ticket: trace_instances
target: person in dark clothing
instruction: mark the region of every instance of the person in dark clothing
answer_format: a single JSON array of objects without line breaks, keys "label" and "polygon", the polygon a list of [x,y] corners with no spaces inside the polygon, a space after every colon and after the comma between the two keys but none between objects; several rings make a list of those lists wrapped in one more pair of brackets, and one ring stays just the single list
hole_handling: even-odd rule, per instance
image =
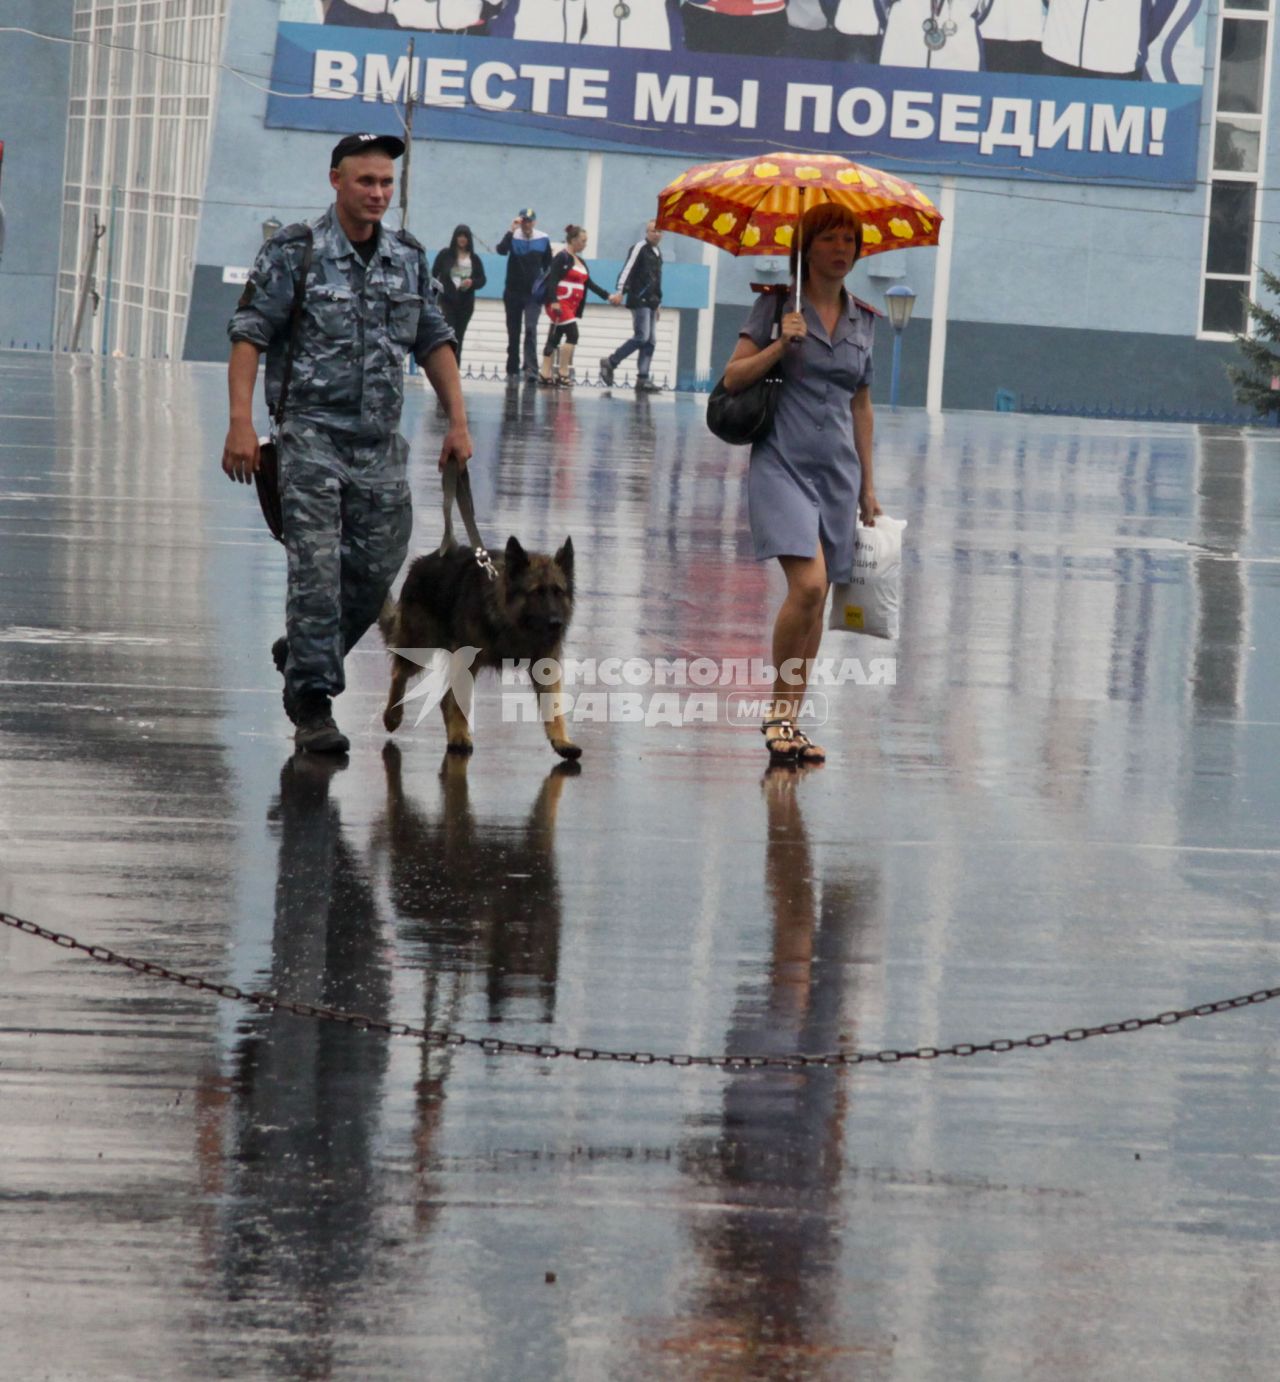
[{"label": "person in dark clothing", "polygon": [[662,233],[654,220],[647,223],[644,239],[631,247],[618,280],[615,293],[609,300],[615,304],[624,303],[633,315],[633,336],[608,356],[602,358],[598,367],[605,386],[613,386],[615,369],[630,354],[638,351],[636,392],[658,392],[661,388],[650,380],[649,373],[655,346],[656,323],[662,298],[662,256],[659,247]]},{"label": "person in dark clothing", "polygon": [[496,246],[496,252],[508,259],[504,289],[504,302],[508,334],[507,375],[515,378],[521,371],[521,338],[523,334],[523,358],[525,374],[532,379],[537,379],[537,326],[540,304],[533,296],[533,284],[552,261],[550,242],[546,234],[535,229],[536,214],[533,208],[525,208],[519,211],[510,228]]},{"label": "person in dark clothing", "polygon": [[[566,248],[555,256],[547,275],[545,296],[546,312],[552,323],[543,352],[539,382],[545,386],[559,385],[571,388],[574,382],[571,365],[579,336],[578,323],[585,309],[585,297],[588,289],[604,300],[609,300],[610,294],[591,279],[585,263],[580,257],[587,244],[588,232],[580,226],[572,224],[565,227]],[[553,357],[556,362],[556,372],[553,378]]]},{"label": "person in dark clothing", "polygon": [[442,313],[455,334],[457,353],[460,361],[465,333],[474,310],[476,291],[484,286],[487,281],[482,261],[475,251],[470,227],[460,223],[454,230],[449,245],[436,256],[432,268],[432,275],[442,286],[440,305]]}]

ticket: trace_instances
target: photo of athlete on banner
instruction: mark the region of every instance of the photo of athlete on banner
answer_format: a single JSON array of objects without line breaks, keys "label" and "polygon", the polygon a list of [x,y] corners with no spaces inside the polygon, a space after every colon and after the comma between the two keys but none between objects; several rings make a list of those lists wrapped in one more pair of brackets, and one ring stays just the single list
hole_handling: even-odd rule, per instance
[{"label": "photo of athlete on banner", "polygon": [[283,21],[358,28],[487,36],[530,42],[762,57],[806,58],[819,61],[939,70],[1197,83],[1203,59],[1203,0],[943,0],[682,0],[676,5],[664,0],[282,0]]}]

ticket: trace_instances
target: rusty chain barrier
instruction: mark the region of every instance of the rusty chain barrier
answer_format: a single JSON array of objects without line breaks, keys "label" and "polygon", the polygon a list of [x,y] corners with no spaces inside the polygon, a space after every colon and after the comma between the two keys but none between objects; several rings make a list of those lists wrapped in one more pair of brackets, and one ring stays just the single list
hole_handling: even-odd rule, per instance
[{"label": "rusty chain barrier", "polygon": [[333,1022],[382,1036],[411,1038],[441,1047],[470,1047],[492,1055],[516,1054],[543,1058],[727,1070],[833,1068],[872,1064],[891,1064],[1031,1049],[1160,1027],[1257,1005],[1280,997],[1280,987],[1267,988],[1234,997],[1093,1026],[1076,1026],[1057,1033],[1039,1033],[1016,1039],[1002,1038],[981,1042],[960,1042],[948,1046],[866,1051],[840,1049],[833,1052],[772,1055],[730,1054],[702,1055],[615,1050],[475,1036],[447,1029],[431,1029],[288,999],[189,974],[54,931],[27,920],[0,912],[0,924],[98,961],[230,1001],[241,1002],[262,1010]]}]

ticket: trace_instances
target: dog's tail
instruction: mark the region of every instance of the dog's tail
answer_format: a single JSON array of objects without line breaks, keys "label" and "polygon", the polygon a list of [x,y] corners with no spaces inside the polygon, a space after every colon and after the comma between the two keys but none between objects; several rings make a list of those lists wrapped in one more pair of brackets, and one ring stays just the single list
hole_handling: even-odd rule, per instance
[{"label": "dog's tail", "polygon": [[400,610],[398,601],[388,596],[379,614],[377,622],[381,633],[388,648],[393,649],[398,646],[400,639],[399,616]]}]

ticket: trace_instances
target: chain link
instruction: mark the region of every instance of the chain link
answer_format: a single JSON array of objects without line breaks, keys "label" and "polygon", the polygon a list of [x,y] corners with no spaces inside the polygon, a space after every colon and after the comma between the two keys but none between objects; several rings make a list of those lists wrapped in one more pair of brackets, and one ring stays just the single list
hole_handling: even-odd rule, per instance
[{"label": "chain link", "polygon": [[980,1043],[962,1042],[940,1047],[924,1046],[903,1050],[860,1051],[855,1049],[809,1054],[754,1055],[742,1054],[703,1055],[610,1050],[586,1046],[568,1047],[546,1042],[524,1042],[492,1037],[479,1037],[448,1029],[432,1029],[331,1008],[214,981],[112,950],[1,912],[0,922],[12,929],[82,953],[103,964],[114,965],[227,1000],[245,1003],[267,1012],[279,1012],[331,1022],[390,1037],[409,1037],[435,1046],[476,1048],[489,1055],[515,1055],[642,1065],[663,1065],[683,1069],[695,1067],[734,1071],[769,1069],[835,1068],[868,1064],[887,1064],[1033,1049],[1174,1024],[1264,1003],[1280,996],[1279,986],[1229,998],[1093,1026],[1076,1026],[1055,1034],[1038,1033],[1018,1039],[1000,1038]]}]

